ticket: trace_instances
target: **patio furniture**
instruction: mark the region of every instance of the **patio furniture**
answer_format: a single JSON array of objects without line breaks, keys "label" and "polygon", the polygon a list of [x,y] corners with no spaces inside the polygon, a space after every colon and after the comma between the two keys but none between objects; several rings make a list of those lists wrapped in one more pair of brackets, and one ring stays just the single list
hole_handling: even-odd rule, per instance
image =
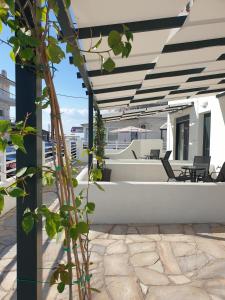
[{"label": "patio furniture", "polygon": [[159,159],[160,151],[160,149],[151,149],[150,154],[150,159]]},{"label": "patio furniture", "polygon": [[[185,174],[180,170],[173,170],[168,159],[160,158],[162,159],[160,159],[167,175],[168,176],[168,180],[166,181],[183,181],[185,182],[186,180],[190,180],[190,176],[188,176]],[[178,171],[181,173],[177,176],[176,177],[174,171]]]},{"label": "patio furniture", "polygon": [[191,166],[182,166],[181,168],[185,170],[185,176],[187,176],[187,170],[190,177],[191,182],[195,182],[199,181],[199,172],[204,172],[205,175],[205,167]]},{"label": "patio furniture", "polygon": [[135,159],[138,159],[136,154],[134,150],[131,150],[133,155]]},{"label": "patio furniture", "polygon": [[211,158],[210,156],[195,156],[194,159],[193,166],[201,168],[205,168],[204,169],[196,171],[197,181],[205,181],[209,173],[210,162]]},{"label": "patio furniture", "polygon": [[166,151],[166,152],[163,159],[166,160],[168,160],[172,152],[172,150],[168,150],[170,151]]},{"label": "patio furniture", "polygon": [[[206,179],[206,182],[225,182],[225,162],[224,162],[219,172],[213,172],[209,175],[208,176]],[[213,178],[212,175],[214,174],[218,174],[216,178]]]}]

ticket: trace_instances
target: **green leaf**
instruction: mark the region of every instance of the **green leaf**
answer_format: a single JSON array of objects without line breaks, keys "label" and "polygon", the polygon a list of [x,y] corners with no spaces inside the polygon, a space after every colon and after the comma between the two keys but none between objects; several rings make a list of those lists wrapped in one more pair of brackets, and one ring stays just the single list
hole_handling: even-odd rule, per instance
[{"label": "green leaf", "polygon": [[19,54],[21,58],[25,60],[26,61],[30,61],[34,56],[34,54],[33,49],[29,48],[24,48],[26,49],[21,50]]},{"label": "green leaf", "polygon": [[76,178],[72,178],[72,183],[74,188],[76,188],[78,186],[78,182]]},{"label": "green leaf", "polygon": [[92,290],[94,292],[101,293],[101,291],[95,288],[92,288],[91,286],[90,290]]},{"label": "green leaf", "polygon": [[116,46],[121,42],[121,34],[117,31],[114,30],[110,32],[108,38],[108,44],[112,49]]},{"label": "green leaf", "polygon": [[6,148],[8,144],[8,141],[6,139],[2,138],[0,138],[0,150],[1,152],[5,152]]},{"label": "green leaf", "polygon": [[69,205],[63,205],[60,209],[63,211],[73,211],[74,209],[74,207]]},{"label": "green leaf", "polygon": [[30,167],[27,169],[26,176],[29,176],[30,178],[34,176],[37,172],[37,169],[34,167]]},{"label": "green leaf", "polygon": [[77,229],[80,234],[84,234],[89,232],[89,228],[88,224],[82,221],[77,224]]},{"label": "green leaf", "polygon": [[17,171],[16,176],[19,177],[23,176],[26,172],[28,168],[26,167],[22,168],[21,169]]},{"label": "green leaf", "polygon": [[25,233],[28,234],[32,229],[34,225],[34,218],[31,212],[27,212],[29,213],[25,213],[23,217],[22,223],[22,227]]},{"label": "green leaf", "polygon": [[113,52],[116,56],[122,53],[124,47],[123,42],[121,42],[119,43],[112,48]]},{"label": "green leaf", "polygon": [[124,33],[128,42],[131,40],[132,42],[133,40],[133,34],[128,27],[129,26],[123,25],[123,27]]},{"label": "green leaf", "polygon": [[73,49],[74,50],[72,45],[68,42],[67,43],[66,48],[66,52],[69,53],[73,53]]},{"label": "green leaf", "polygon": [[128,42],[126,42],[122,52],[122,57],[126,57],[126,59],[129,55],[131,51],[132,47],[130,43]]},{"label": "green leaf", "polygon": [[2,20],[0,18],[0,33],[1,33],[3,29]]},{"label": "green leaf", "polygon": [[21,45],[26,46],[30,46],[31,48],[34,47],[38,47],[40,43],[40,41],[36,38],[32,36],[29,30],[26,32],[22,32],[24,31],[21,30],[17,31],[17,37],[19,40]]},{"label": "green leaf", "polygon": [[96,182],[93,182],[98,189],[102,191],[105,191],[103,187]]},{"label": "green leaf", "polygon": [[55,181],[55,177],[53,173],[49,172],[45,172],[43,173],[42,184],[45,186],[49,186],[53,185]]},{"label": "green leaf", "polygon": [[64,52],[62,50],[57,44],[51,43],[47,48],[47,55],[50,61],[54,63],[59,64],[61,61],[65,56]]},{"label": "green leaf", "polygon": [[78,67],[79,67],[84,64],[84,59],[82,55],[78,54],[78,55],[73,56],[73,64]]},{"label": "green leaf", "polygon": [[61,271],[60,273],[60,277],[61,281],[65,284],[69,284],[70,283],[70,279],[69,272],[67,271]]},{"label": "green leaf", "polygon": [[69,0],[65,0],[66,7],[69,8],[71,4],[71,1]]},{"label": "green leaf", "polygon": [[34,127],[28,126],[26,126],[23,131],[25,131],[23,132],[27,134],[30,133],[28,134],[32,133],[36,133],[37,131]]},{"label": "green leaf", "polygon": [[59,293],[62,293],[63,292],[65,288],[65,284],[62,282],[61,282],[57,285],[57,289]]},{"label": "green leaf", "polygon": [[102,41],[102,36],[100,36],[100,38],[93,47],[90,48],[94,50],[96,49],[101,45]]},{"label": "green leaf", "polygon": [[71,227],[70,230],[70,237],[75,240],[77,239],[79,235],[78,229],[75,225],[74,227]]},{"label": "green leaf", "polygon": [[11,134],[10,137],[13,144],[16,149],[20,149],[22,152],[26,153],[26,150],[24,146],[24,139],[22,135],[16,134]]},{"label": "green leaf", "polygon": [[56,229],[56,225],[52,217],[50,215],[48,218],[47,216],[45,227],[47,234],[48,235],[50,239],[54,238],[54,236],[55,236],[57,232]]},{"label": "green leaf", "polygon": [[91,181],[98,181],[102,179],[102,170],[100,168],[96,168],[92,170],[90,176]]},{"label": "green leaf", "polygon": [[82,198],[77,196],[75,200],[76,208],[79,208],[82,202],[81,199]]},{"label": "green leaf", "polygon": [[1,214],[4,207],[4,195],[0,193],[0,214]]},{"label": "green leaf", "polygon": [[27,195],[26,192],[26,191],[19,187],[11,187],[7,190],[8,192],[8,194],[12,197],[23,197]]},{"label": "green leaf", "polygon": [[92,214],[94,212],[95,208],[95,203],[91,202],[90,202],[86,204],[86,209],[87,213]]},{"label": "green leaf", "polygon": [[45,206],[47,205],[43,205],[37,209],[37,213],[46,217],[47,219],[49,217],[50,213],[49,209]]},{"label": "green leaf", "polygon": [[7,132],[11,127],[10,121],[6,120],[0,120],[0,132],[3,133]]},{"label": "green leaf", "polygon": [[114,70],[115,66],[115,62],[109,57],[103,64],[103,68],[108,72],[112,72]]}]

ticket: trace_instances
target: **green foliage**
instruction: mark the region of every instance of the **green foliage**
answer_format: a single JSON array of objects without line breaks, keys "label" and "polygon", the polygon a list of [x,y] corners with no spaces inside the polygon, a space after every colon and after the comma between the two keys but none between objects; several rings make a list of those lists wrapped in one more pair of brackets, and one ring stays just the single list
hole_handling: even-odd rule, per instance
[{"label": "green foliage", "polygon": [[57,289],[59,293],[62,293],[64,291],[65,287],[65,283],[61,282],[57,285]]},{"label": "green foliage", "polygon": [[32,213],[32,212],[29,211],[25,213],[23,217],[22,223],[22,227],[25,233],[27,234],[33,229],[34,223],[34,217]]},{"label": "green foliage", "polygon": [[[104,122],[100,113],[100,111],[96,111],[95,115],[94,126],[95,133],[94,140],[94,152],[98,162],[97,167],[97,168],[102,170],[103,168],[104,163],[105,147],[105,127]],[[92,174],[93,177],[97,176],[96,180],[97,180],[101,180],[102,176],[103,175],[99,173],[97,174]],[[94,180],[95,182],[95,179],[93,179]]]},{"label": "green foliage", "polygon": [[90,176],[90,180],[95,182],[96,181],[100,181],[102,178],[102,170],[99,168],[95,168],[91,170]]},{"label": "green foliage", "polygon": [[110,56],[103,64],[103,67],[106,71],[111,72],[112,72],[115,67],[115,63]]},{"label": "green foliage", "polygon": [[4,196],[1,192],[0,195],[0,215],[4,207]]},{"label": "green foliage", "polygon": [[88,202],[85,206],[85,208],[87,212],[87,213],[92,214],[94,213],[95,207],[95,203],[91,202]]},{"label": "green foliage", "polygon": [[14,197],[25,197],[27,195],[25,190],[21,188],[16,186],[13,186],[8,189],[7,190],[7,191],[9,195],[9,196]]},{"label": "green foliage", "polygon": [[16,134],[11,134],[10,137],[13,144],[16,150],[18,149],[25,153],[26,153],[26,150],[24,146],[24,137],[22,135]]},{"label": "green foliage", "polygon": [[46,232],[48,235],[50,239],[54,238],[54,236],[55,236],[57,232],[56,227],[56,223],[55,223],[53,218],[52,215],[48,215],[50,216],[46,218],[46,222],[45,226]]},{"label": "green foliage", "polygon": [[44,171],[42,175],[42,182],[43,186],[52,186],[55,182],[56,178],[55,177],[55,172],[54,172],[50,170],[46,171]]},{"label": "green foliage", "polygon": [[[87,53],[99,56],[101,63],[101,67],[108,72],[112,72],[116,66],[114,59],[115,56],[128,57],[130,53],[133,36],[126,25],[121,26],[121,31],[111,31],[107,39],[108,43],[107,49],[99,50],[103,40],[102,35],[88,50],[78,48],[78,54],[74,55],[79,32],[74,32],[74,36],[69,37],[69,39],[62,36],[60,26],[56,20],[59,12],[59,8],[55,0],[40,1],[40,7],[36,7],[36,13],[30,15],[35,15],[42,22],[37,26],[30,28],[26,22],[21,21],[22,12],[18,4],[15,11],[15,0],[0,0],[1,5],[0,10],[0,35],[4,24],[11,29],[11,37],[6,41],[11,47],[10,57],[14,61],[23,66],[27,66],[36,72],[41,78],[45,78],[45,68],[50,68],[53,77],[56,70],[55,65],[60,64],[65,57],[65,53],[72,53],[74,66],[80,67],[85,62],[84,53],[89,52]],[[95,202],[83,202],[84,198],[82,192],[75,199],[75,207],[69,204],[71,200],[67,200],[61,207],[58,212],[52,211],[44,205],[33,211],[26,209],[23,216],[22,225],[23,230],[27,235],[33,228],[35,223],[41,218],[45,218],[45,228],[48,236],[52,239],[60,232],[64,230],[67,235],[66,239],[72,238],[74,243],[78,238],[85,239],[84,235],[88,236],[89,228],[89,224],[87,220],[87,214],[93,214],[95,209]],[[56,166],[55,170],[47,167],[37,170],[31,167],[25,167],[16,172],[16,182],[6,188],[0,188],[0,214],[3,209],[5,194],[14,197],[23,197],[27,196],[25,188],[27,180],[36,174],[41,176],[43,184],[50,186],[56,182],[57,178],[56,174],[60,173],[64,176],[64,167],[60,166]],[[36,129],[26,124],[27,119],[19,122],[12,126],[9,121],[0,120],[0,151],[4,151],[9,143],[12,143],[15,149],[26,153],[25,144],[27,135],[37,134]],[[104,162],[105,130],[103,121],[99,112],[97,112],[95,119],[96,132],[95,137],[95,147],[87,152],[96,155],[98,163],[96,168],[91,171],[90,178],[99,189],[104,190],[96,181],[102,180],[102,171]],[[70,273],[73,264],[60,264],[54,271],[51,278],[51,284],[57,284],[58,293],[63,293],[66,285],[75,284],[85,287],[85,283],[90,282],[91,275],[85,273],[82,265],[80,278],[73,282]],[[42,91],[42,95],[36,99],[36,104],[43,109],[52,104],[49,90],[46,86]],[[72,184],[75,189],[78,185],[76,177],[77,171],[72,169],[73,177]],[[45,64],[45,59],[40,60],[39,53],[41,53],[47,56],[47,64]],[[63,1],[68,9],[71,4],[71,0]],[[70,251],[70,246],[67,245],[68,240],[64,247]],[[29,4],[25,9],[29,11]],[[67,187],[71,189],[70,182]],[[36,26],[36,20],[33,20]]]}]

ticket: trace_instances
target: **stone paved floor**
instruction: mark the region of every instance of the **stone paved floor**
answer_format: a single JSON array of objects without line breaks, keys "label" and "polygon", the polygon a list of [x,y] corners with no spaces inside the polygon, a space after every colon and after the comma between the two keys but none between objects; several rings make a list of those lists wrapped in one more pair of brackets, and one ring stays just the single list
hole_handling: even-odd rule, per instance
[{"label": "stone paved floor", "polygon": [[[91,267],[93,276],[93,286],[101,290],[101,294],[95,294],[93,300],[137,300],[141,299],[152,300],[225,300],[225,224],[148,225],[132,224],[130,225],[94,225],[90,234],[92,254],[91,259],[93,263]],[[16,299],[16,259],[15,236],[15,219],[12,212],[5,219],[0,221],[0,299]],[[49,241],[43,231],[43,281],[48,281],[50,270],[54,264],[65,259],[65,253],[61,248],[61,244],[57,240]],[[50,288],[46,282],[43,286],[43,300],[61,300],[68,299],[67,289],[62,295],[57,293],[55,287]]]}]

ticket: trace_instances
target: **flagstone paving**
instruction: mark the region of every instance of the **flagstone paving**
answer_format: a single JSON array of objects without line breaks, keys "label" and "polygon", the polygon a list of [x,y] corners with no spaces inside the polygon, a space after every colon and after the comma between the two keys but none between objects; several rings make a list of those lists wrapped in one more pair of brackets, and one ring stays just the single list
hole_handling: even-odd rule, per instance
[{"label": "flagstone paving", "polygon": [[[131,224],[129,225],[93,225],[90,234],[92,255],[91,260],[92,286],[102,291],[93,295],[93,300],[205,300],[225,300],[225,224],[183,224],[163,225]],[[8,214],[7,218],[2,218],[0,230],[0,299],[16,299],[16,272],[15,221],[12,215]],[[50,288],[48,282],[52,269],[57,263],[66,259],[66,254],[61,247],[61,243],[57,240],[49,241],[43,230],[43,299],[50,300],[63,300],[68,299],[68,289],[59,295],[55,286]]]}]

